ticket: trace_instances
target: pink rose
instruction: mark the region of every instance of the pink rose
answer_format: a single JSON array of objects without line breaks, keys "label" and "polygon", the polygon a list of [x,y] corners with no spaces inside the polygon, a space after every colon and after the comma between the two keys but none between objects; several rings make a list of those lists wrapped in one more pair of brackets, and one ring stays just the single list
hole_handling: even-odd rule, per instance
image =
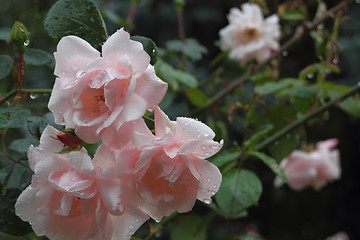
[{"label": "pink rose", "polygon": [[57,77],[49,103],[49,109],[53,112],[56,124],[65,124],[66,128],[74,128],[76,135],[86,142],[94,143],[100,140],[103,134],[109,135],[118,130],[124,124],[141,118],[146,110],[153,110],[162,99],[167,89],[167,84],[159,79],[156,75],[148,54],[144,51],[141,43],[131,40],[129,34],[122,29],[120,29],[106,40],[102,48],[101,54],[87,42],[75,36],[66,36],[59,41],[56,52],[54,53],[56,64],[54,73]]},{"label": "pink rose", "polygon": [[[333,148],[337,145],[338,141],[337,139],[330,139],[328,140],[317,143],[316,149],[310,152],[307,152],[296,150],[289,156],[281,162],[280,166],[285,170],[285,174],[288,178],[288,183],[291,188],[295,190],[301,190],[307,186],[309,186],[317,190],[321,188],[328,182],[334,180],[339,179],[341,174],[339,150]],[[280,186],[284,183],[278,176],[275,180],[275,186]]]},{"label": "pink rose", "polygon": [[204,159],[213,155],[219,151],[223,144],[223,140],[219,143],[212,140],[216,134],[206,125],[196,120],[179,116],[176,121],[171,121],[159,108],[155,108],[155,137],[149,130],[135,133],[133,143],[135,147],[127,146],[120,150],[117,162],[117,167],[119,178],[122,179],[122,189],[127,192],[128,199],[123,201],[131,201],[135,202],[151,217],[158,221],[164,216],[168,216],[175,211],[181,212],[179,213],[190,211],[197,199],[209,204],[213,195],[218,191],[222,179],[221,174],[217,167]]},{"label": "pink rose", "polygon": [[280,28],[279,23],[279,18],[275,14],[265,19],[263,17],[260,7],[256,4],[246,3],[242,5],[242,11],[237,8],[232,8],[228,17],[229,25],[219,31],[220,39],[220,47],[223,51],[230,50],[229,57],[236,60],[242,60],[242,64],[244,64],[250,60],[255,59],[259,62],[264,62],[270,57],[271,51],[279,49]]},{"label": "pink rose", "polygon": [[52,239],[65,239],[69,240],[90,239],[130,239],[131,234],[149,217],[138,209],[123,209],[121,202],[121,194],[119,180],[116,176],[114,167],[115,159],[111,152],[104,150],[101,146],[97,151],[93,160],[88,156],[85,149],[67,154],[55,154],[63,148],[63,143],[52,138],[60,132],[48,125],[41,137],[40,147],[30,147],[28,153],[30,166],[34,172],[31,185],[27,187],[19,197],[15,205],[16,213],[20,218],[30,223],[35,233],[40,236],[44,235]]}]

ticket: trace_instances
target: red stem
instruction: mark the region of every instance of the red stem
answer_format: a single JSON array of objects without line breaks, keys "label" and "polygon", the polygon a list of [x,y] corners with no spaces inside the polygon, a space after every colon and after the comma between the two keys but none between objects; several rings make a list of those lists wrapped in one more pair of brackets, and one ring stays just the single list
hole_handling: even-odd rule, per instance
[{"label": "red stem", "polygon": [[17,89],[16,96],[14,98],[13,103],[17,102],[21,97],[20,97],[22,85],[24,72],[24,55],[20,54],[18,56],[18,77],[17,86],[16,91]]},{"label": "red stem", "polygon": [[180,40],[184,42],[186,38],[185,35],[184,31],[183,16],[182,12],[177,12],[178,26],[179,36]]}]

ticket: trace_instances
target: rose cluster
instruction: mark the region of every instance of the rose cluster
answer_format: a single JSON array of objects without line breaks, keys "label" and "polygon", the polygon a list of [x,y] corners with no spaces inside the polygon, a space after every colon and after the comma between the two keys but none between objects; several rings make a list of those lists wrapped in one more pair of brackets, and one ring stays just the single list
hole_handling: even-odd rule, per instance
[{"label": "rose cluster", "polygon": [[[158,78],[141,43],[131,40],[129,34],[121,29],[108,38],[104,44],[100,53],[84,40],[74,36],[68,36],[61,39],[54,54],[56,62],[55,70],[56,80],[49,103],[49,109],[53,112],[56,123],[64,125],[71,133],[63,133],[50,126],[46,127],[41,137],[39,146],[30,146],[28,153],[29,164],[34,173],[31,183],[18,198],[15,206],[17,215],[22,219],[29,222],[37,235],[44,235],[51,239],[129,239],[141,225],[151,217],[158,221],[174,212],[186,212],[191,210],[197,199],[209,204],[213,195],[218,191],[222,178],[220,170],[206,159],[219,151],[224,143],[213,141],[215,134],[208,126],[195,119],[180,117],[173,121],[157,106],[167,91],[167,84]],[[84,148],[75,146],[82,142],[97,143],[100,139],[101,143],[92,159]],[[147,110],[154,110],[155,134],[148,128],[142,117]],[[64,151],[64,143],[77,151]],[[78,136],[82,141],[75,140]]]}]

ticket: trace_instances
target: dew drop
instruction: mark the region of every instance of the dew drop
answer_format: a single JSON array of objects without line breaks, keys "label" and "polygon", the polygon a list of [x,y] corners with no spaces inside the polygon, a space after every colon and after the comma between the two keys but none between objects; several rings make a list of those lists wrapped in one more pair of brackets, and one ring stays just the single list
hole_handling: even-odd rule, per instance
[{"label": "dew drop", "polygon": [[309,74],[306,76],[310,79],[311,79],[315,76],[313,74]]},{"label": "dew drop", "polygon": [[212,189],[210,193],[213,195],[215,195],[217,193],[213,190]]},{"label": "dew drop", "polygon": [[134,229],[134,226],[130,224],[128,227],[130,229]]},{"label": "dew drop", "polygon": [[324,26],[323,24],[319,24],[317,27],[317,29],[321,30],[322,28],[323,30]]},{"label": "dew drop", "polygon": [[210,204],[211,202],[211,200],[209,199],[204,199],[203,202],[207,204]]},{"label": "dew drop", "polygon": [[204,156],[210,156],[210,153],[208,152],[203,153],[206,155]]},{"label": "dew drop", "polygon": [[66,74],[65,70],[64,72],[63,70],[62,75],[65,76]]},{"label": "dew drop", "polygon": [[217,187],[217,185],[215,184],[212,186],[215,190]]},{"label": "dew drop", "polygon": [[30,99],[36,99],[38,96],[38,94],[31,93],[30,95]]},{"label": "dew drop", "polygon": [[[338,62],[337,58],[335,58],[331,61],[335,64],[339,63]],[[360,0],[359,1],[360,3]]]},{"label": "dew drop", "polygon": [[216,150],[220,147],[216,145],[213,145],[212,144],[211,149]]},{"label": "dew drop", "polygon": [[204,137],[208,137],[209,135],[209,133],[204,133],[203,135]]},{"label": "dew drop", "polygon": [[207,150],[207,147],[203,145],[201,146],[202,150]]},{"label": "dew drop", "polygon": [[78,70],[78,66],[76,65],[72,65],[72,69],[74,70]]},{"label": "dew drop", "polygon": [[288,52],[287,51],[283,51],[282,54],[282,56],[288,56]]},{"label": "dew drop", "polygon": [[208,178],[206,179],[209,184],[211,181],[211,180],[212,179]]},{"label": "dew drop", "polygon": [[28,46],[30,42],[31,41],[27,40],[24,42],[24,46]]},{"label": "dew drop", "polygon": [[198,135],[197,138],[200,138],[201,136],[202,135]]}]

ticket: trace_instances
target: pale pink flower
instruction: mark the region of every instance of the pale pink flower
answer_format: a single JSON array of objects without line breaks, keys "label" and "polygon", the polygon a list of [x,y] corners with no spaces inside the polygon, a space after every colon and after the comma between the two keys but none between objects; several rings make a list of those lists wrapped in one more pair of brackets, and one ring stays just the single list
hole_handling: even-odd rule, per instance
[{"label": "pale pink flower", "polygon": [[328,240],[349,240],[349,236],[344,232],[339,232],[334,235],[327,238],[325,239]]},{"label": "pale pink flower", "polygon": [[255,4],[246,3],[242,5],[242,11],[237,8],[231,8],[228,17],[229,25],[219,31],[220,39],[220,47],[223,51],[230,50],[229,57],[236,60],[241,60],[243,65],[250,60],[255,59],[259,62],[264,62],[270,57],[271,51],[278,50],[279,48],[280,29],[278,16],[275,14],[264,19],[263,15],[259,6]]},{"label": "pale pink flower", "polygon": [[167,84],[159,79],[156,75],[148,54],[144,51],[141,43],[131,40],[129,34],[122,29],[120,29],[106,40],[103,46],[101,54],[88,43],[82,39],[75,36],[66,36],[59,41],[56,52],[54,53],[56,64],[54,73],[57,77],[49,103],[49,109],[53,112],[56,124],[65,124],[66,128],[74,128],[76,135],[86,142],[91,143],[99,141],[103,134],[109,135],[114,132],[119,130],[123,124],[136,120],[142,117],[146,110],[152,110],[159,104],[167,89]]},{"label": "pale pink flower", "polygon": [[19,197],[15,205],[16,213],[20,218],[30,223],[35,233],[40,236],[44,235],[51,239],[65,239],[69,240],[92,239],[116,240],[129,239],[138,227],[149,218],[139,209],[123,209],[121,202],[121,193],[119,180],[116,176],[114,166],[116,157],[109,151],[100,147],[96,153],[92,161],[85,149],[67,154],[57,154],[63,147],[63,143],[52,138],[60,132],[48,125],[42,135],[39,147],[29,147],[28,155],[31,169],[35,172],[32,178],[31,185],[26,188]]},{"label": "pale pink flower", "polygon": [[215,134],[209,127],[199,121],[190,118],[178,117],[176,121],[171,121],[159,108],[155,108],[155,137],[149,130],[135,133],[133,141],[134,147],[128,145],[120,150],[117,161],[117,166],[119,178],[122,179],[122,189],[127,192],[125,201],[132,201],[142,208],[149,216],[158,221],[164,216],[169,216],[173,211],[186,212],[191,210],[195,203],[196,199],[209,204],[211,202],[211,198],[219,189],[222,177],[218,168],[204,159],[213,155],[219,151],[223,144],[223,140],[220,143],[213,141]]},{"label": "pale pink flower", "polygon": [[[329,139],[329,140],[318,142],[314,151],[307,152],[296,150],[289,156],[282,161],[280,165],[284,170],[285,174],[288,178],[288,185],[295,190],[301,190],[306,187],[309,186],[317,190],[323,187],[328,182],[334,180],[339,179],[341,174],[340,159],[340,155],[338,150],[333,148],[338,144],[338,139]],[[284,183],[278,176],[275,180],[275,186],[280,186]]]}]

